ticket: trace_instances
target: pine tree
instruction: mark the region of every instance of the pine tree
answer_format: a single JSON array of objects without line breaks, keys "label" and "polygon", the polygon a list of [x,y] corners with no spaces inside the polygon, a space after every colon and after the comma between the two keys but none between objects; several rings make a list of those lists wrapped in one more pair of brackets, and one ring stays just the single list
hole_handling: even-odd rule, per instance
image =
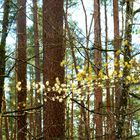
[{"label": "pine tree", "polygon": [[[43,3],[43,77],[44,85],[48,80],[51,87],[56,83],[56,78],[58,82],[58,78],[61,84],[64,82],[64,67],[61,67],[60,64],[64,58],[63,37],[63,0],[44,0]],[[65,120],[65,103],[63,100],[62,102],[58,100],[53,101],[50,99],[56,96],[59,96],[60,99],[63,94],[64,93],[60,93],[52,91],[48,92],[47,89],[44,93],[44,139],[50,140],[59,139],[64,140]]]},{"label": "pine tree", "polygon": [[[94,62],[95,70],[94,68],[95,74],[98,78],[99,77],[99,73],[101,69],[101,58],[102,60],[101,55],[101,33],[100,16],[100,0],[94,0],[94,44],[95,48],[98,48],[94,50]],[[101,116],[102,110],[102,88],[97,85],[99,84],[95,84],[94,87],[95,103],[95,112],[96,114],[94,116],[95,126],[95,130],[96,132],[95,136],[97,140],[102,140],[103,131],[102,124],[102,114]],[[99,82],[101,82],[100,80]]]},{"label": "pine tree", "polygon": [[16,76],[18,89],[17,87],[18,108],[19,112],[18,113],[19,116],[17,122],[18,131],[17,135],[17,139],[20,140],[25,140],[26,138],[27,127],[26,118],[26,113],[22,111],[26,106],[26,72],[27,63],[26,62],[26,0],[19,0],[17,1],[18,11],[19,9],[17,16],[17,36],[18,42],[17,51],[16,68]]}]

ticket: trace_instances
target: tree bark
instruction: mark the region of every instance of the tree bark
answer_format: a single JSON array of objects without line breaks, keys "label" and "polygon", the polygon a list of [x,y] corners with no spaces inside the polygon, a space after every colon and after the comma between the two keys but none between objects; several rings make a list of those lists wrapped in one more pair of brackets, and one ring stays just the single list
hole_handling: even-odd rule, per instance
[{"label": "tree bark", "polygon": [[[33,9],[34,25],[34,39],[35,55],[35,81],[37,85],[38,83],[38,90],[37,88],[35,92],[36,94],[36,106],[42,105],[41,104],[41,93],[36,91],[39,91],[40,85],[39,86],[40,80],[40,63],[39,48],[39,43],[38,28],[38,12],[37,14],[38,9],[37,4],[37,0],[33,0]],[[37,134],[38,136],[41,132],[41,110],[38,110],[36,113],[36,124]]]},{"label": "tree bark", "polygon": [[118,120],[116,126],[116,139],[127,139],[127,135],[126,137],[125,132],[126,130],[128,135],[129,131],[128,129],[125,130],[124,126],[126,123],[126,112],[128,105],[128,101],[130,86],[127,81],[127,76],[131,75],[130,74],[130,69],[126,64],[125,66],[126,62],[129,66],[130,65],[131,55],[132,38],[131,32],[132,33],[133,16],[133,1],[127,1],[126,4],[126,13],[125,30],[125,41],[128,42],[124,44],[124,60],[123,77],[122,85],[122,89],[121,96],[119,106]]},{"label": "tree bark", "polygon": [[5,57],[6,59],[5,52],[6,40],[8,33],[9,20],[10,6],[10,0],[4,0],[4,9],[3,14],[4,12],[3,16],[2,27],[2,32],[0,46],[0,139],[2,139],[2,119],[1,117],[2,105],[4,90],[3,91],[4,87],[5,71]]},{"label": "tree bark", "polygon": [[[63,37],[63,0],[44,0],[43,3],[43,78],[44,84],[48,81],[49,81],[51,88],[56,82],[56,81],[57,76],[62,84],[64,81],[64,67],[61,67],[60,64],[64,58]],[[51,98],[55,96],[62,96],[64,93],[59,94],[58,92],[52,92],[54,91],[49,92],[45,91],[47,92],[47,96],[44,95],[44,99],[47,99],[47,102],[44,101],[44,139],[49,140],[59,139],[64,140],[65,138],[65,133],[64,135],[65,127],[65,101],[60,102],[58,101],[53,101],[49,98]]]},{"label": "tree bark", "polygon": [[18,111],[19,109],[18,115],[22,115],[19,117],[18,116],[17,125],[18,131],[17,135],[17,139],[20,140],[25,140],[26,138],[27,125],[26,122],[26,114],[22,111],[26,106],[26,69],[27,65],[26,60],[26,26],[26,0],[18,0],[17,3],[19,10],[17,14],[17,36],[18,40],[17,55],[16,67],[17,75],[17,82],[21,88],[22,89],[17,89],[18,105]]},{"label": "tree bark", "polygon": [[[107,140],[112,140],[113,136],[112,132],[113,134],[112,124],[113,126],[113,116],[111,114],[111,104],[110,89],[110,82],[108,78],[106,81],[106,94],[107,110],[107,115],[108,113],[107,118],[107,129],[106,136],[105,136]],[[106,55],[105,60],[106,58],[106,73],[107,77],[109,77],[108,64],[108,51],[107,53],[108,47],[108,22],[107,9],[107,5],[106,1],[104,1],[104,5],[105,21],[105,35],[106,33],[105,38],[105,43]]]},{"label": "tree bark", "polygon": [[[100,52],[101,48],[101,33],[100,16],[100,0],[94,0],[94,46],[99,49],[95,49],[94,52],[94,61],[95,67],[94,72],[95,70],[95,76],[96,74],[98,78],[99,72],[101,69],[101,50]],[[94,88],[95,100],[95,112],[100,113],[102,113],[102,88],[97,85],[99,84],[95,84]],[[95,114],[94,118],[95,122],[95,127],[96,135],[95,133],[96,140],[101,140],[103,139],[102,135],[103,137],[102,122],[102,116],[98,114]]]},{"label": "tree bark", "polygon": [[[119,63],[120,58],[119,54],[116,53],[116,51],[120,50],[120,42],[119,27],[119,20],[118,5],[118,0],[113,0],[113,11],[114,17],[113,15],[114,21],[114,51],[115,49],[114,56],[114,60],[115,66],[114,64],[114,69],[116,72],[118,76],[120,69],[120,63],[119,65],[120,61]],[[121,93],[119,80],[118,78],[116,82],[116,78],[114,82],[115,86],[115,107],[116,119],[116,123],[117,125],[118,117],[120,116],[118,116],[120,100],[121,96]],[[114,140],[114,137],[113,138]]]},{"label": "tree bark", "polygon": [[[5,134],[6,132],[5,137],[6,135],[6,140],[10,140],[9,131],[9,123],[8,125],[9,118],[7,117],[4,118],[5,124]],[[4,101],[3,102],[3,109],[6,113],[6,100],[4,95],[3,97]]]},{"label": "tree bark", "polygon": [[6,58],[5,53],[6,40],[8,33],[9,18],[10,8],[10,0],[4,0],[4,9],[3,14],[4,12],[3,17],[2,28],[2,32],[0,46],[0,112],[1,114],[2,102],[2,97],[4,93],[3,89],[5,88],[3,88],[4,86],[5,70],[5,56]]},{"label": "tree bark", "polygon": [[[120,58],[118,54],[116,54],[116,50],[117,52],[120,48],[120,43],[119,28],[119,22],[118,7],[118,0],[114,0],[113,3],[113,9],[114,17],[113,15],[114,19],[114,48],[115,52],[114,57],[116,66],[115,64],[115,70],[117,73],[118,74],[120,69],[119,62]],[[115,82],[115,97],[116,105],[115,109],[116,107],[116,113],[118,110],[118,105],[120,101],[120,95],[121,97],[120,92],[120,87],[118,82]]]}]

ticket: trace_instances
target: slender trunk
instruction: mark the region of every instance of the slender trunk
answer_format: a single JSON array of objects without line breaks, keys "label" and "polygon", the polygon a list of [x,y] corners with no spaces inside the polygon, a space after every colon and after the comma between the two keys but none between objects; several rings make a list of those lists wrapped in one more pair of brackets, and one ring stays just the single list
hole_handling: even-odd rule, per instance
[{"label": "slender trunk", "polygon": [[[87,123],[88,135],[88,139],[90,140],[90,112],[88,111],[87,115]],[[90,95],[89,94],[91,93],[88,93],[87,98],[87,105],[88,109],[89,111],[90,110]]]},{"label": "slender trunk", "polygon": [[[43,54],[43,77],[44,85],[48,80],[51,87],[56,83],[56,78],[58,78],[61,84],[62,83],[64,82],[64,67],[61,67],[60,64],[64,58],[63,36],[63,0],[55,1],[57,0],[44,0],[43,3]],[[44,139],[49,140],[59,139],[64,140],[65,138],[65,133],[64,135],[65,127],[65,101],[59,102],[58,100],[54,101],[50,100],[57,95],[60,99],[63,94],[65,94],[61,92],[60,94],[56,91],[57,92],[51,91],[52,92],[47,91],[47,87],[45,91],[47,95],[44,94]]]},{"label": "slender trunk", "polygon": [[[115,88],[113,86],[112,89],[111,94],[112,92],[111,101],[111,106],[112,104],[111,112],[115,112]],[[113,139],[114,140],[115,138],[115,115],[113,115],[112,118],[112,131],[111,135]]]},{"label": "slender trunk", "polygon": [[[73,140],[73,107],[70,108],[70,104],[68,103],[66,103],[67,107],[66,108],[66,116],[67,114],[66,119],[66,127],[67,135],[67,139],[71,138],[71,140]],[[66,21],[68,18],[68,3],[69,5],[68,0],[66,0],[65,9],[65,15]],[[64,29],[65,33],[64,31],[64,36],[66,39],[67,35],[67,26],[65,21],[65,31]],[[67,41],[68,40],[64,39],[64,43],[65,49],[66,51],[67,45]],[[67,72],[67,66],[64,68],[66,69],[65,71],[66,77],[68,73]],[[67,62],[67,54],[65,54],[65,58]],[[66,78],[66,86],[67,84],[67,76]],[[71,117],[70,119],[70,115],[71,113]],[[73,103],[72,104],[73,106]]]},{"label": "slender trunk", "polygon": [[6,58],[5,54],[6,38],[7,38],[8,32],[9,17],[10,9],[10,0],[4,0],[4,8],[2,26],[2,32],[0,44],[0,139],[2,139],[2,118],[1,118],[2,104],[4,91],[3,88],[4,90],[4,86],[5,70],[5,56]]},{"label": "slender trunk", "polygon": [[[14,134],[11,134],[11,140],[17,140],[17,136],[16,138],[17,134],[17,120],[15,120],[14,127],[14,129],[12,133]],[[15,77],[14,84],[14,88],[15,98],[14,96],[15,103],[18,103],[17,102],[16,89],[16,84],[17,78],[16,80],[17,76],[15,74],[16,79]],[[16,111],[17,107],[17,104],[15,104],[14,110],[15,109]],[[15,55],[17,58],[17,51]],[[17,46],[16,44],[16,48],[17,50]],[[14,70],[16,71],[16,67]]]},{"label": "slender trunk", "polygon": [[67,134],[66,135],[68,140],[70,137],[70,127],[71,129],[70,122],[70,118],[69,120],[70,114],[70,104],[67,104],[66,111],[66,130]]},{"label": "slender trunk", "polygon": [[[133,1],[127,1],[126,4],[126,15],[125,32],[125,41],[126,43],[124,45],[124,63],[123,74],[123,78],[124,80],[122,82],[122,93],[119,105],[119,113],[118,120],[116,126],[117,127],[116,130],[117,130],[116,135],[116,139],[126,139],[125,131],[124,125],[125,127],[126,121],[126,113],[128,112],[126,112],[128,104],[128,99],[130,87],[128,83],[130,81],[127,81],[127,76],[131,75],[130,74],[130,67],[129,69],[128,65],[130,65],[131,55],[131,49],[132,43],[131,45],[132,39],[132,34],[131,36],[132,31],[133,17]],[[129,130],[125,130],[128,132],[126,133],[129,133]],[[126,64],[127,62],[127,65]]]},{"label": "slender trunk", "polygon": [[5,52],[6,40],[8,33],[9,18],[10,8],[10,0],[4,0],[4,9],[3,14],[4,12],[3,16],[2,27],[2,32],[0,44],[0,112],[1,114],[2,104],[2,97],[4,93],[3,89],[5,88],[3,88],[4,86],[5,70]]},{"label": "slender trunk", "polygon": [[2,135],[3,137],[2,132],[2,122],[3,118],[1,117],[1,113],[0,115],[0,139],[2,140]]},{"label": "slender trunk", "polygon": [[[34,25],[34,37],[35,53],[35,81],[37,85],[38,83],[38,90],[37,88],[35,92],[36,94],[36,106],[39,106],[41,103],[41,94],[39,90],[40,86],[39,87],[40,79],[40,65],[39,58],[40,60],[39,51],[39,43],[38,28],[38,15],[37,10],[38,12],[37,4],[37,0],[33,0],[33,9]],[[37,134],[38,136],[41,132],[41,110],[40,110],[36,112],[36,124]]]},{"label": "slender trunk", "polygon": [[[119,74],[120,69],[120,65],[119,63],[120,57],[118,53],[115,53],[120,50],[120,42],[119,27],[119,20],[118,5],[118,0],[113,0],[113,11],[114,17],[113,15],[114,19],[114,51],[115,49],[114,58],[114,68],[117,74]],[[119,79],[116,80],[116,78],[114,82],[115,82],[115,105],[116,121],[116,127],[117,127],[119,115],[119,105],[120,103],[121,93]]]},{"label": "slender trunk", "polygon": [[[113,121],[111,113],[111,104],[110,89],[110,83],[108,78],[106,81],[106,95],[107,109],[107,115],[108,113],[107,118],[107,131],[106,138],[107,140],[111,140],[113,137],[113,135],[111,135],[112,131],[112,125]],[[106,34],[105,38],[105,42],[106,56],[106,73],[107,77],[109,77],[108,66],[108,24],[107,20],[108,22],[107,11],[107,6],[106,1],[104,1],[105,19],[105,34]]]},{"label": "slender trunk", "polygon": [[[32,133],[35,137],[36,135],[35,130],[37,129],[34,125],[35,118],[35,114],[31,113],[30,115],[29,113],[29,127],[30,133]],[[29,97],[30,103],[30,107],[33,107],[34,104],[33,99],[33,91],[34,93],[32,86],[29,92],[28,90],[29,93],[27,93],[31,96]],[[32,77],[33,72],[33,68],[29,68],[30,74],[29,72],[30,78],[30,84],[32,82],[33,76]],[[29,136],[29,140],[32,140],[32,136],[29,134],[28,138]]]},{"label": "slender trunk", "polygon": [[[72,90],[72,94],[71,97],[72,95],[71,99],[72,97],[71,108],[71,130],[70,133],[71,131],[71,135],[70,139],[73,140],[74,138],[74,104],[73,100],[74,98],[74,94]],[[72,67],[72,78],[73,80],[74,75],[74,71]],[[72,81],[72,82],[73,82],[74,81]]]},{"label": "slender trunk", "polygon": [[78,133],[78,140],[83,140],[84,139],[84,135],[83,124],[83,120],[82,107],[80,107],[80,112],[79,117],[80,115],[79,120]]},{"label": "slender trunk", "polygon": [[[115,63],[114,61],[115,65],[115,70],[117,73],[118,75],[120,70],[120,65],[119,63],[120,57],[118,53],[116,53],[119,49],[120,51],[120,42],[119,27],[119,21],[118,6],[118,0],[113,0],[113,9],[114,17],[113,15],[114,19],[114,48],[115,52],[114,57]],[[120,89],[120,85],[118,81],[115,81],[115,106],[116,114],[118,114],[119,109],[118,107],[120,100],[121,93]],[[119,116],[116,116],[116,117],[117,118]]]},{"label": "slender trunk", "polygon": [[[82,137],[86,140],[89,140],[90,138],[89,133],[88,129],[89,131],[88,126],[88,125],[86,113],[85,109],[82,107],[81,106],[82,111],[83,121],[84,121],[85,133],[85,137]],[[85,105],[83,101],[81,101],[81,105],[84,106],[85,106]]]},{"label": "slender trunk", "polygon": [[[10,140],[9,133],[9,125],[8,124],[9,118],[7,117],[4,118],[5,124],[5,133],[6,131],[5,137],[6,135],[6,140]],[[5,113],[6,111],[6,100],[4,95],[3,97],[3,101],[4,99],[3,104],[3,109]]]},{"label": "slender trunk", "polygon": [[[101,60],[102,62],[101,57],[101,33],[100,16],[100,0],[94,0],[94,46],[99,49],[95,49],[94,52],[94,61],[95,67],[94,72],[95,70],[95,74],[98,78],[99,74],[99,73],[101,69]],[[96,134],[95,133],[96,140],[101,140],[103,139],[102,135],[103,137],[102,119],[102,115],[100,115],[101,112],[102,114],[102,88],[97,85],[99,84],[95,84],[94,88],[95,100],[95,105],[94,103],[95,107],[95,112],[99,113],[99,114],[95,114],[94,118],[95,122],[95,126]]]},{"label": "slender trunk", "polygon": [[[72,100],[71,106],[71,140],[75,139],[73,138],[74,136],[74,132],[73,127],[74,129],[74,123],[73,125],[74,121],[74,102]],[[72,93],[72,99],[74,98],[73,91]]]},{"label": "slender trunk", "polygon": [[20,118],[19,116],[17,122],[18,128],[17,139],[20,140],[26,140],[26,135],[27,127],[26,120],[26,116],[25,112],[21,111],[26,107],[26,69],[27,65],[26,60],[26,0],[18,0],[17,3],[19,10],[17,16],[17,35],[18,39],[17,56],[16,70],[17,72],[17,86],[20,88],[17,88],[18,104],[18,111],[19,109],[18,115],[20,115]]}]

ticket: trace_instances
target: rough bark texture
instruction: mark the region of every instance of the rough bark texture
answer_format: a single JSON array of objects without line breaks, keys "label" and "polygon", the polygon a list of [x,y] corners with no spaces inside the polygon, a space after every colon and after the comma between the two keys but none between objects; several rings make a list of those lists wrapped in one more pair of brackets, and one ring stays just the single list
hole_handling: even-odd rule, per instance
[{"label": "rough bark texture", "polygon": [[[100,17],[100,0],[94,0],[94,46],[99,49],[95,49],[94,51],[94,55],[95,73],[97,76],[98,78],[99,72],[101,69],[101,34]],[[98,86],[98,84],[94,86],[95,102],[95,112],[100,113],[102,113],[102,91],[101,87]],[[102,140],[103,131],[102,128],[102,116],[98,114],[95,114],[94,118],[95,122],[95,126],[96,132],[95,136],[97,140]]]},{"label": "rough bark texture", "polygon": [[[43,45],[44,49],[43,62],[44,85],[47,79],[50,83],[50,87],[54,85],[56,81],[57,76],[62,84],[64,81],[64,67],[61,67],[60,64],[64,58],[63,37],[63,0],[44,0],[43,3]],[[53,101],[49,99],[50,97],[58,95],[58,96],[62,95],[56,92],[48,92],[47,94],[48,98],[45,96],[43,97],[47,99],[47,102],[44,102],[44,139],[47,140],[54,140],[56,139],[63,140],[65,139],[64,135],[65,125],[65,105],[64,101],[61,103],[57,101]]]},{"label": "rough bark texture", "polygon": [[[40,63],[39,48],[39,43],[38,28],[38,12],[37,14],[38,9],[37,4],[37,0],[33,0],[33,9],[34,25],[34,43],[35,47],[34,45],[35,49],[35,81],[38,85],[40,81]],[[36,125],[37,133],[35,134],[39,135],[41,132],[41,110],[38,110],[36,113]],[[41,102],[41,95],[40,91],[38,94],[37,91],[39,89],[36,89],[36,106],[40,106]],[[38,86],[39,88],[41,87],[39,86]],[[37,101],[39,100],[40,102]]]},{"label": "rough bark texture", "polygon": [[10,0],[4,0],[4,11],[2,25],[2,32],[0,46],[0,139],[2,139],[2,118],[1,118],[2,104],[4,91],[3,88],[4,90],[4,86],[5,70],[5,52],[6,40],[8,33],[9,16],[10,10]]},{"label": "rough bark texture", "polygon": [[[118,121],[116,125],[116,131],[117,131],[116,135],[116,139],[125,139],[123,140],[127,139],[127,138],[126,134],[129,134],[129,129],[126,129],[125,126],[127,119],[126,121],[126,116],[128,104],[128,99],[129,95],[130,85],[128,84],[127,83],[126,77],[130,75],[130,68],[125,65],[123,71],[123,78],[124,80],[122,82],[122,89],[120,101],[119,106]],[[126,4],[126,12],[125,35],[125,42],[127,39],[127,43],[124,44],[124,65],[125,63],[129,64],[131,59],[131,50],[132,34],[131,36],[132,31],[133,15],[133,1],[127,1]],[[126,131],[127,133],[125,133]]]},{"label": "rough bark texture", "polygon": [[[120,43],[119,28],[119,21],[118,6],[118,0],[113,0],[113,11],[114,17],[113,15],[114,19],[114,50],[117,51],[120,49]],[[116,78],[114,82],[115,82],[115,106],[116,120],[116,124],[118,123],[117,120],[118,122],[119,112],[118,114],[119,110],[119,107],[121,94],[120,85],[119,81],[116,81]],[[120,58],[119,53],[118,55],[115,51],[114,56],[114,58],[115,62],[114,62],[115,64],[114,69],[117,73],[118,74],[119,74],[120,68],[119,62]]]},{"label": "rough bark texture", "polygon": [[4,3],[4,12],[2,26],[2,32],[0,46],[0,112],[1,114],[2,101],[2,97],[4,92],[3,89],[4,85],[5,71],[5,52],[6,40],[8,33],[9,16],[10,10],[10,0],[5,0]]},{"label": "rough bark texture", "polygon": [[[113,132],[112,126],[113,124],[113,116],[111,114],[111,103],[110,88],[110,82],[108,78],[106,81],[106,94],[107,114],[108,114],[107,117],[107,130],[105,138],[108,140],[112,140],[113,136],[112,132]],[[106,55],[105,60],[106,58],[106,65],[107,63],[106,68],[106,74],[109,78],[108,63],[109,63],[108,60],[108,50],[107,52],[108,48],[108,22],[107,9],[107,5],[106,1],[104,1],[104,5],[105,21],[105,35],[106,33],[105,40]]]},{"label": "rough bark texture", "polygon": [[[6,140],[10,140],[9,131],[9,125],[8,121],[9,123],[9,118],[7,117],[4,118],[5,124],[5,128],[6,136]],[[3,102],[3,109],[6,113],[6,100],[4,95],[3,97],[4,101]]]},{"label": "rough bark texture", "polygon": [[18,124],[17,128],[18,127],[17,139],[20,140],[25,140],[26,138],[26,128],[27,130],[26,121],[26,114],[23,113],[22,109],[24,109],[26,105],[26,0],[18,0],[17,2],[19,9],[17,16],[17,37],[18,41],[17,54],[17,61],[16,65],[17,77],[17,82],[21,81],[21,90],[19,90],[17,91],[18,101],[18,110],[19,110],[18,114],[22,116],[18,117],[17,124]]},{"label": "rough bark texture", "polygon": [[[118,51],[120,48],[120,43],[119,28],[119,22],[118,7],[118,0],[114,0],[113,3],[113,9],[114,17],[113,15],[114,19],[114,50]],[[115,82],[115,98],[116,104],[115,109],[116,107],[116,114],[118,111],[118,107],[120,100],[120,95],[121,97],[120,92],[120,87],[118,82]],[[120,61],[119,55],[115,53],[114,55],[115,63],[116,64],[115,66],[115,70],[118,74],[120,69],[119,63],[119,59]]]}]

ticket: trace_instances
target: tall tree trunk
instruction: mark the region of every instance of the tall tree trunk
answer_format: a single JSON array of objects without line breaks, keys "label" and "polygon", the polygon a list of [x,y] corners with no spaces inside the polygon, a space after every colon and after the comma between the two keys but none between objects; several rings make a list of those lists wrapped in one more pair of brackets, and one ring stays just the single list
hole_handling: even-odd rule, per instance
[{"label": "tall tree trunk", "polygon": [[[29,130],[31,134],[33,134],[33,136],[37,136],[36,135],[35,131],[37,130],[36,126],[37,127],[37,122],[35,121],[36,117],[36,115],[35,117],[36,113],[33,114],[32,112],[30,115],[29,113]],[[27,94],[31,96],[29,97],[30,103],[30,107],[32,108],[34,104],[34,96],[33,98],[34,91],[32,87],[31,87],[30,91],[27,92]],[[30,79],[30,83],[34,80],[34,76],[33,75],[34,71],[33,67],[29,67],[29,73]],[[30,135],[29,133],[28,139],[31,140],[32,140],[32,135]],[[36,125],[33,124],[35,124],[36,122]]]},{"label": "tall tree trunk", "polygon": [[68,103],[69,104],[65,104],[67,105],[66,108],[66,133],[67,131],[66,135],[66,139],[69,139],[70,137],[70,127],[71,129],[70,122],[70,104]]},{"label": "tall tree trunk", "polygon": [[[71,122],[70,120],[71,124],[70,127],[71,125],[71,131],[70,129],[71,135],[70,139],[73,140],[74,138],[74,102],[72,101],[71,104]],[[72,93],[72,97],[71,98],[73,99],[74,98],[73,91]]]},{"label": "tall tree trunk", "polygon": [[[43,53],[43,77],[44,85],[48,80],[50,84],[50,86],[54,86],[55,85],[57,76],[59,79],[60,83],[64,83],[64,67],[61,67],[60,64],[64,58],[63,37],[63,0],[44,0],[43,3]],[[46,100],[44,100],[44,139],[49,140],[59,139],[64,140],[65,138],[65,133],[64,135],[65,127],[65,103],[64,101],[60,102],[56,100],[57,101],[53,101],[49,98],[56,96],[60,96],[59,97],[63,95],[63,93],[59,94],[60,93],[52,91],[48,93],[46,89],[47,95],[46,97],[44,93],[44,99],[46,99],[47,99],[47,103]]]},{"label": "tall tree trunk", "polygon": [[[118,75],[120,70],[119,62],[120,58],[118,53],[116,53],[116,50],[117,52],[120,48],[120,43],[119,28],[119,22],[118,7],[118,0],[113,0],[113,9],[114,17],[113,15],[114,19],[114,49],[115,51],[114,57],[115,63],[114,61],[115,65],[115,70],[117,73]],[[121,93],[120,89],[120,85],[119,82],[115,82],[115,103],[116,101],[115,105],[116,113],[118,112],[118,107],[120,100]]]},{"label": "tall tree trunk", "polygon": [[19,10],[17,16],[17,36],[18,40],[17,55],[16,69],[17,73],[17,83],[20,88],[18,90],[17,88],[18,105],[18,110],[19,110],[18,114],[20,117],[19,116],[17,122],[18,128],[17,139],[20,140],[25,140],[26,138],[26,132],[27,128],[26,119],[26,114],[21,110],[24,109],[26,106],[26,69],[27,65],[26,60],[26,0],[18,0],[17,3]]},{"label": "tall tree trunk", "polygon": [[[120,42],[119,27],[119,20],[118,5],[118,0],[113,0],[113,11],[114,17],[113,15],[114,19],[114,51],[115,49],[114,56],[114,61],[115,65],[114,66],[114,70],[115,70],[118,75],[120,70],[120,65],[119,63],[120,57],[118,53],[115,53],[120,50]],[[118,117],[120,99],[121,95],[120,86],[119,80],[118,78],[116,82],[116,78],[114,82],[115,82],[115,106],[116,120],[116,125],[117,123],[118,119],[119,115]]]},{"label": "tall tree trunk", "polygon": [[3,14],[4,12],[3,16],[2,27],[2,32],[0,46],[0,139],[2,139],[2,120],[1,116],[2,106],[2,100],[4,99],[2,99],[4,92],[4,86],[5,70],[5,52],[6,40],[8,33],[9,16],[10,10],[10,0],[4,0],[4,9]]},{"label": "tall tree trunk", "polygon": [[0,139],[2,140],[2,122],[3,120],[1,116],[0,117]]},{"label": "tall tree trunk", "polygon": [[[39,43],[38,28],[38,12],[37,14],[38,9],[37,4],[37,0],[33,0],[33,7],[34,23],[34,37],[35,53],[35,81],[37,85],[38,83],[38,90],[37,88],[35,92],[36,94],[36,106],[39,106],[41,103],[41,94],[42,93],[38,92],[40,87],[39,82],[40,84],[40,65],[39,58],[40,60],[39,51]],[[36,113],[36,124],[37,134],[38,136],[41,132],[41,110],[38,110]]]},{"label": "tall tree trunk", "polygon": [[[11,136],[11,140],[17,140],[17,120],[14,120],[14,124],[13,129]],[[16,83],[17,79],[15,78],[17,78],[15,74],[14,84],[14,88],[15,98],[14,96],[15,103],[17,103],[16,89]],[[16,104],[15,104],[14,109],[16,110],[18,105]],[[17,51],[16,51],[15,55],[17,58]],[[16,73],[16,66],[14,70]],[[16,46],[16,50],[17,50],[17,44]]]},{"label": "tall tree trunk", "polygon": [[[90,140],[90,111],[89,111],[87,113],[87,126],[88,132],[87,130],[88,138]],[[91,110],[90,109],[90,95],[88,94],[90,94],[88,90],[87,101],[87,106],[88,110]]]},{"label": "tall tree trunk", "polygon": [[[130,74],[130,68],[127,66],[130,65],[131,55],[131,49],[132,43],[131,45],[132,39],[132,34],[131,36],[132,31],[133,17],[133,1],[127,1],[126,4],[126,18],[125,29],[124,52],[124,61],[123,78],[124,80],[122,82],[122,91],[119,106],[118,121],[116,125],[116,139],[126,139],[125,131],[124,125],[126,124],[126,115],[127,111],[128,101],[130,86],[130,85],[126,83],[128,83],[127,78]],[[126,129],[127,133],[129,133],[129,130],[127,130]]]},{"label": "tall tree trunk", "polygon": [[[114,114],[112,117],[112,118],[111,122],[112,120],[111,125],[111,134],[112,140],[116,139],[115,138],[115,122],[116,124],[115,119],[116,121],[115,116]],[[112,89],[111,93],[112,93],[111,99],[111,103],[112,107],[111,108],[111,112],[115,112],[115,87],[110,88]]]},{"label": "tall tree trunk", "polygon": [[[10,140],[9,133],[9,123],[8,125],[9,118],[7,117],[4,118],[5,124],[5,132],[6,140]],[[6,100],[4,95],[3,97],[3,101],[4,99],[3,104],[3,109],[5,113],[6,111]]]},{"label": "tall tree trunk", "polygon": [[[108,114],[107,117],[107,131],[106,138],[107,140],[111,140],[113,138],[113,134],[112,136],[111,134],[113,130],[112,131],[113,120],[111,114],[111,104],[110,89],[110,82],[108,78],[106,81],[106,94],[107,114]],[[106,61],[106,73],[107,77],[109,77],[108,64],[108,22],[107,9],[107,5],[106,0],[104,2],[105,21],[105,35],[106,33],[105,38],[105,43],[106,55],[106,59],[105,57]]]},{"label": "tall tree trunk", "polygon": [[[94,50],[94,58],[95,70],[94,68],[95,73],[97,76],[98,78],[99,72],[101,69],[101,33],[100,16],[100,0],[94,0],[94,44],[95,48],[98,48]],[[102,115],[99,114],[102,113],[102,88],[97,85],[99,84],[95,84],[94,88],[95,102],[95,112],[98,114],[95,114],[94,119],[95,123],[95,127],[96,135],[95,133],[96,140],[101,140],[103,139],[102,135],[103,137],[102,122]]]},{"label": "tall tree trunk", "polygon": [[10,10],[10,0],[4,0],[4,9],[3,14],[4,12],[3,16],[2,27],[2,32],[0,46],[0,112],[1,114],[2,102],[2,98],[4,91],[3,92],[5,73],[5,52],[6,40],[8,33],[9,16]]}]

